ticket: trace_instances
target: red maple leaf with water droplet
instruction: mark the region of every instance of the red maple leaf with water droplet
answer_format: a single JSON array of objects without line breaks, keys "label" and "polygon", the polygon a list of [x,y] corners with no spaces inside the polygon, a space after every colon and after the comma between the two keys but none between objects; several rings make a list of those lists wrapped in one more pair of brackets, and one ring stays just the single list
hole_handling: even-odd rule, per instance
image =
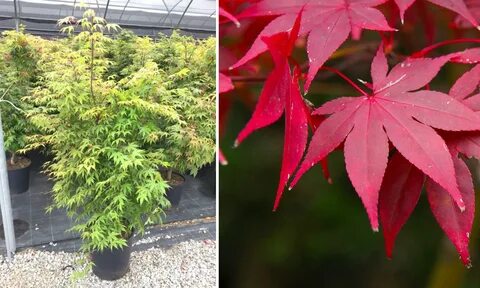
[{"label": "red maple leaf with water droplet", "polygon": [[[475,27],[479,26],[478,22],[472,14],[464,1],[465,0],[427,0],[432,3],[450,10],[455,12],[460,15]],[[400,11],[400,16],[403,22],[404,15],[406,10],[417,0],[395,0],[396,5],[397,4]]]},{"label": "red maple leaf with water droplet", "polygon": [[474,218],[475,206],[475,197],[472,177],[468,168],[464,161],[459,158],[457,153],[453,152],[453,159],[456,177],[461,195],[465,203],[465,210],[461,211],[455,204],[444,189],[429,177],[426,182],[426,190],[432,213],[447,236],[455,246],[464,264],[470,267],[470,258],[468,248],[469,240]]},{"label": "red maple leaf with water droplet", "polygon": [[475,208],[475,199],[472,178],[467,166],[458,156],[458,152],[451,148],[452,158],[454,166],[456,179],[465,207],[464,211],[460,210],[447,191],[434,181],[423,173],[397,152],[389,162],[380,192],[379,205],[380,220],[385,240],[385,247],[388,258],[392,257],[395,240],[399,232],[410,216],[418,202],[424,182],[426,177],[426,190],[432,213],[442,229],[455,246],[463,262],[467,266],[471,265],[468,247],[470,235],[473,223]]},{"label": "red maple leaf with water droplet", "polygon": [[[474,18],[478,23],[480,20],[480,0],[465,0],[465,3],[468,9],[471,13]],[[456,24],[461,28],[470,28],[472,27],[472,23],[468,22],[464,17],[460,16],[458,16],[455,20]]]},{"label": "red maple leaf with water droplet", "polygon": [[225,93],[230,91],[234,89],[233,83],[232,82],[230,78],[226,75],[222,73],[219,73],[219,93]]},{"label": "red maple leaf with water droplet", "polygon": [[262,37],[273,58],[276,66],[266,81],[252,117],[249,121],[244,129],[240,132],[235,145],[239,145],[249,134],[256,130],[269,125],[275,122],[285,113],[285,138],[279,184],[277,189],[277,193],[274,205],[274,210],[277,208],[285,186],[298,165],[304,153],[307,143],[308,131],[309,111],[300,92],[298,83],[301,71],[299,67],[294,69],[293,74],[290,68],[289,59],[299,32],[302,15],[301,9],[295,21],[290,33],[282,32],[269,37]]},{"label": "red maple leaf with water droplet", "polygon": [[[456,180],[463,200],[465,204],[465,211],[462,212],[452,200],[447,191],[430,178],[426,180],[427,193],[432,212],[445,233],[455,246],[461,258],[465,265],[470,266],[470,258],[468,250],[469,237],[472,227],[475,209],[474,193],[471,175],[465,163],[458,156],[459,152],[468,157],[475,157],[480,160],[480,133],[476,131],[471,132],[443,132],[442,135],[450,149],[454,164]],[[393,249],[396,237],[412,213],[419,199],[425,176],[421,171],[397,153],[389,162],[380,193],[379,204],[380,220],[385,240],[385,248],[388,257],[392,257]],[[474,111],[480,111],[480,94],[469,97],[477,88],[480,83],[480,65],[478,65],[461,76],[450,90],[449,95],[461,102]]]},{"label": "red maple leaf with water droplet", "polygon": [[420,197],[425,177],[423,173],[406,159],[399,153],[395,153],[389,161],[379,195],[379,217],[385,241],[385,248],[387,257],[392,258],[394,244],[397,236],[403,226],[407,221],[417,204]]},{"label": "red maple leaf with water droplet", "polygon": [[331,115],[318,127],[313,136],[306,155],[291,185],[293,187],[305,172],[312,166],[324,158],[344,141],[345,162],[348,174],[367,211],[373,229],[378,230],[378,197],[388,160],[389,140],[402,156],[446,190],[461,210],[465,209],[465,204],[457,183],[452,158],[445,142],[433,128],[449,131],[472,131],[480,129],[480,116],[456,99],[444,93],[426,90],[419,90],[431,81],[451,56],[432,58],[408,59],[394,67],[388,73],[388,64],[381,46],[372,63],[371,71],[373,84],[373,92],[369,94],[364,91],[362,97],[344,97],[328,102],[314,112],[316,114]]},{"label": "red maple leaf with water droplet", "polygon": [[304,7],[304,11],[300,27],[300,35],[308,35],[308,41],[307,48],[310,66],[305,87],[306,92],[317,72],[334,52],[345,42],[350,34],[358,36],[361,29],[384,31],[391,31],[396,30],[389,26],[383,14],[374,7],[386,2],[386,0],[320,0],[316,1],[304,0],[295,1],[279,0],[264,0],[251,6],[241,13],[238,18],[266,16],[278,16],[263,29],[246,55],[235,64],[232,69],[240,66],[267,50],[267,45],[262,41],[262,37],[274,35],[281,32],[289,31],[299,11]]}]

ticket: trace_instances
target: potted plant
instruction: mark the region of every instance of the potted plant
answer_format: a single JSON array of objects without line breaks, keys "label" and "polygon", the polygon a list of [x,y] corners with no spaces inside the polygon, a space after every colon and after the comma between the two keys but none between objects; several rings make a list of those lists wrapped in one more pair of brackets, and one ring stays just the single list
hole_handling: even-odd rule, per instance
[{"label": "potted plant", "polygon": [[169,38],[163,37],[153,45],[153,50],[160,53],[149,53],[152,49],[152,43],[146,39],[138,37],[135,41],[136,52],[132,57],[134,62],[123,70],[130,71],[136,71],[142,66],[144,78],[137,77],[135,73],[121,81],[121,86],[130,81],[141,81],[143,85],[136,85],[142,88],[135,92],[147,101],[169,108],[177,113],[177,117],[167,121],[163,119],[157,121],[158,129],[162,132],[159,139],[148,149],[161,152],[165,165],[159,168],[161,174],[168,182],[171,188],[167,192],[167,198],[173,206],[178,206],[182,197],[183,192],[192,188],[186,174],[195,175],[201,167],[213,161],[215,150],[216,113],[215,90],[215,40],[212,38],[206,41],[197,41],[190,37],[181,36],[176,32]]},{"label": "potted plant", "polygon": [[27,135],[31,133],[33,127],[27,118],[25,111],[28,110],[27,104],[22,100],[29,92],[35,81],[34,77],[36,69],[36,51],[29,42],[29,38],[23,32],[7,31],[2,34],[3,37],[0,43],[0,54],[3,59],[0,63],[0,110],[3,116],[3,126],[5,138],[4,147],[7,154],[7,169],[10,188],[11,193],[24,193],[29,189],[29,185],[31,160],[19,152],[25,147]]},{"label": "potted plant", "polygon": [[[198,134],[207,139],[215,141],[216,137],[216,60],[216,38],[209,38],[201,41],[199,45],[202,49],[196,49],[194,55],[195,59],[194,63],[198,63],[196,71],[197,85],[200,92],[197,96],[203,104],[203,108],[204,113],[201,118],[192,123],[197,123],[197,128]],[[210,162],[204,163],[202,168],[199,169],[196,178],[200,183],[199,189],[202,194],[214,198],[216,197],[216,157],[211,156],[215,148],[209,145],[209,150],[204,160],[210,159]]]},{"label": "potted plant", "polygon": [[175,98],[180,100],[176,106],[184,117],[185,124],[181,134],[173,138],[184,139],[177,142],[179,149],[184,152],[177,153],[178,161],[186,164],[182,169],[196,177],[200,185],[198,187],[200,192],[208,196],[215,197],[216,170],[215,157],[216,121],[216,43],[215,37],[204,40],[196,40],[191,37],[175,35],[178,61],[177,72],[171,76],[172,86],[177,88],[173,94]]},{"label": "potted plant", "polygon": [[[47,164],[47,172],[55,181],[53,192],[54,204],[49,208],[65,208],[70,217],[75,217],[75,225],[71,230],[79,232],[83,241],[82,251],[90,253],[93,264],[93,272],[102,279],[113,280],[120,278],[128,271],[131,239],[134,232],[143,233],[145,225],[160,222],[163,211],[169,204],[165,197],[167,183],[157,171],[157,166],[164,164],[160,153],[142,148],[158,139],[159,132],[156,128],[155,121],[170,114],[159,105],[144,100],[135,92],[141,89],[131,82],[129,87],[118,87],[114,81],[106,80],[102,77],[109,65],[104,56],[105,48],[112,41],[103,35],[104,30],[118,30],[118,26],[106,23],[105,19],[95,16],[94,10],[86,10],[81,19],[70,17],[60,20],[58,24],[67,25],[61,30],[72,33],[79,25],[83,30],[71,40],[78,48],[71,51],[58,61],[56,69],[46,82],[43,91],[38,97],[54,98],[59,112],[49,116],[52,121],[38,121],[39,128],[46,128],[45,136],[39,135],[36,139],[49,144],[54,155],[53,160]],[[53,121],[55,129],[51,129]],[[42,114],[35,117],[42,118]]]},{"label": "potted plant", "polygon": [[[177,207],[180,202],[186,178],[180,172],[183,168],[183,163],[175,163],[175,161],[183,161],[183,159],[176,158],[172,155],[179,152],[174,145],[175,141],[178,141],[181,133],[175,133],[181,131],[184,124],[178,108],[180,100],[170,87],[167,75],[163,70],[159,69],[158,65],[149,58],[138,71],[123,79],[119,82],[119,86],[130,91],[141,99],[158,107],[164,114],[156,120],[154,129],[158,130],[155,139],[143,147],[148,150],[156,154],[161,163],[157,168],[163,178],[168,182],[169,188],[166,193],[166,197],[172,206]],[[130,67],[140,65],[136,63]],[[149,44],[144,41],[143,44]]]},{"label": "potted plant", "polygon": [[215,150],[215,133],[216,129],[215,114],[215,93],[200,96],[196,94],[203,92],[193,87],[184,87],[176,88],[180,79],[188,76],[189,72],[183,69],[169,77],[170,83],[173,87],[165,93],[161,100],[165,105],[169,104],[172,105],[180,116],[180,121],[167,126],[163,125],[159,128],[166,132],[160,140],[158,145],[163,148],[163,153],[165,156],[165,161],[173,164],[165,170],[165,177],[172,187],[167,193],[172,201],[172,205],[178,205],[184,191],[190,188],[183,175],[188,174],[195,176],[201,167],[213,161]]},{"label": "potted plant", "polygon": [[213,198],[216,198],[216,161],[207,164],[199,170],[197,175],[196,177],[199,181],[201,186],[200,187],[200,192],[206,196]]}]

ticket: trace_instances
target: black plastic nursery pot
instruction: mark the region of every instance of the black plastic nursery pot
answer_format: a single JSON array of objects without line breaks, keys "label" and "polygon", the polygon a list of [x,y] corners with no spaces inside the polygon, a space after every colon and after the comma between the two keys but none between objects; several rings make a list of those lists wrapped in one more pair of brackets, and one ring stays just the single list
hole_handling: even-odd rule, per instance
[{"label": "black plastic nursery pot", "polygon": [[17,164],[13,166],[9,164],[9,158],[7,161],[7,170],[10,192],[10,193],[14,194],[18,194],[26,192],[29,188],[30,178],[30,174],[31,160],[27,158],[22,156],[23,157],[18,157]]},{"label": "black plastic nursery pot", "polygon": [[106,249],[102,251],[96,251],[91,253],[91,259],[94,264],[93,269],[93,273],[102,280],[113,281],[121,278],[129,271],[130,265],[131,248],[132,242],[133,234],[132,232],[132,236],[128,239],[126,247],[115,249]]},{"label": "black plastic nursery pot", "polygon": [[207,196],[212,198],[216,198],[216,164],[217,163],[213,162],[209,164],[200,169],[196,177],[199,181],[200,185],[199,189],[201,193]]},{"label": "black plastic nursery pot", "polygon": [[34,171],[37,170],[41,170],[43,166],[46,162],[54,160],[53,159],[53,155],[47,153],[45,149],[41,148],[43,149],[36,149],[31,151],[27,154],[32,163],[30,168]]},{"label": "black plastic nursery pot", "polygon": [[170,181],[169,184],[172,187],[168,189],[166,193],[166,197],[169,201],[171,203],[172,207],[177,207],[180,203],[182,196],[187,188],[186,181],[185,177],[179,173],[173,172],[172,175],[172,180],[174,181]]}]

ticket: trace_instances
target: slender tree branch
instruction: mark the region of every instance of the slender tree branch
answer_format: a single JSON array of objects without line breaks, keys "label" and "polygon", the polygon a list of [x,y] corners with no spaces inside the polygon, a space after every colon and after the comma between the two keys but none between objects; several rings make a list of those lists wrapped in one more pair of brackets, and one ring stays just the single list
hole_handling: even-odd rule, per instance
[{"label": "slender tree branch", "polygon": [[427,47],[413,54],[412,55],[413,58],[417,58],[424,57],[434,50],[441,47],[452,44],[465,43],[480,43],[480,39],[474,39],[464,38],[462,39],[457,39],[449,40],[437,43]]},{"label": "slender tree branch", "polygon": [[12,107],[18,111],[23,113],[24,112],[23,110],[16,106],[10,101],[4,99],[0,99],[0,103],[4,102],[11,105]]},{"label": "slender tree branch", "polygon": [[91,54],[90,73],[90,89],[91,95],[95,103],[96,103],[96,99],[95,99],[93,83],[94,79],[94,45],[93,34],[94,33],[90,32],[90,46]]},{"label": "slender tree branch", "polygon": [[0,100],[4,99],[4,98],[12,87],[13,87],[14,84],[11,84],[3,94],[0,98]]},{"label": "slender tree branch", "polygon": [[[341,73],[340,70],[343,70],[348,67],[354,65],[359,62],[365,61],[370,59],[370,55],[363,55],[352,59],[343,61],[345,62],[340,63],[333,68],[328,67],[325,69],[319,69],[324,71],[327,73],[318,73],[314,80],[326,80],[332,78],[335,74]],[[269,77],[265,76],[230,76],[230,79],[234,82],[263,82]],[[308,69],[308,65],[302,65],[302,71]]]}]

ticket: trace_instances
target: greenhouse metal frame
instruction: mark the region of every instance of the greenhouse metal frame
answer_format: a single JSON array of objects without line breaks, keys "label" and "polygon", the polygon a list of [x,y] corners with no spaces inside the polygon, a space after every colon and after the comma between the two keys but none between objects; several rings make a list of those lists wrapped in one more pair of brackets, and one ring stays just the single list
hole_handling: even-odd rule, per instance
[{"label": "greenhouse metal frame", "polygon": [[27,32],[38,35],[49,36],[57,36],[59,29],[56,24],[58,19],[70,16],[80,17],[86,8],[94,9],[96,13],[112,23],[119,24],[122,28],[129,29],[139,35],[146,35],[155,37],[160,33],[169,35],[173,29],[178,29],[197,38],[203,38],[215,34],[216,22],[216,0],[210,0],[80,0],[0,0],[0,30],[18,29],[23,24]]}]

